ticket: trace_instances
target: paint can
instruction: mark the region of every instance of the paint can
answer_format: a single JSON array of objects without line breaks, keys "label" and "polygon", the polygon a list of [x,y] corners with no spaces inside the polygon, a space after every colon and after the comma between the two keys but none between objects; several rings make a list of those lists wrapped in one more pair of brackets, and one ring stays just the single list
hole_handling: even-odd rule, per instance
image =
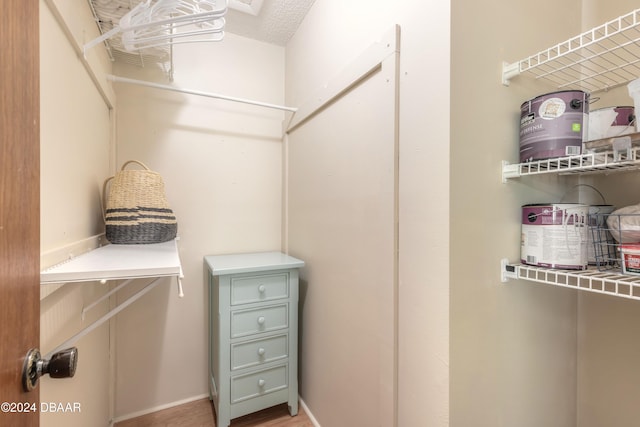
[{"label": "paint can", "polygon": [[623,244],[619,247],[621,258],[622,270],[623,274],[640,275],[640,244]]},{"label": "paint can", "polygon": [[578,270],[587,269],[587,226],[589,209],[588,205],[572,203],[560,203],[558,204],[530,204],[522,206],[521,261],[525,264],[548,268]]},{"label": "paint can", "polygon": [[588,136],[587,140],[590,141],[599,139],[615,137],[636,132],[634,106],[616,106],[602,108],[590,111],[589,114]]},{"label": "paint can", "polygon": [[589,106],[589,94],[583,91],[576,90],[570,91],[568,90],[541,95],[525,102],[521,105],[520,128],[520,163],[574,155],[580,155],[582,151],[582,144],[587,135]]}]

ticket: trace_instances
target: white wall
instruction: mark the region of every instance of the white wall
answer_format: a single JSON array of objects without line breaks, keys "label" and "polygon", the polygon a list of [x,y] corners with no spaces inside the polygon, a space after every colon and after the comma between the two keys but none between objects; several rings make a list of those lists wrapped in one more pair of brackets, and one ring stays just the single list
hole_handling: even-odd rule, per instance
[{"label": "white wall", "polygon": [[288,246],[290,254],[305,260],[306,265],[301,272],[301,355],[301,394],[320,423],[327,426],[374,425],[393,425],[395,405],[394,374],[396,292],[395,267],[395,175],[395,62],[392,56],[382,68],[335,101],[328,107],[288,134]]},{"label": "white wall", "polygon": [[[397,390],[392,392],[397,400],[398,426],[443,426],[448,424],[449,309],[448,296],[448,222],[449,60],[449,2],[384,2],[327,0],[316,2],[287,47],[287,102],[296,105],[304,103],[394,25],[401,26],[399,178],[399,271],[395,273],[399,282],[397,321],[399,346],[395,366],[380,366],[381,371],[371,370],[369,375],[378,376],[386,369],[397,370]],[[381,425],[390,425],[386,414],[391,402],[382,402],[389,391],[384,382],[355,394],[340,384],[358,377],[371,365],[354,361],[349,357],[356,351],[365,359],[378,353],[378,348],[367,340],[358,341],[359,334],[367,329],[357,327],[359,313],[370,313],[348,297],[364,283],[371,272],[386,271],[386,265],[359,258],[359,253],[384,249],[361,241],[350,241],[350,233],[335,237],[332,256],[342,259],[341,264],[332,266],[324,259],[313,262],[318,253],[309,252],[310,261],[300,275],[310,283],[303,309],[301,394],[321,425],[349,425],[349,421],[381,412],[384,416],[376,421]],[[342,114],[338,123],[315,130],[314,141],[327,140],[326,145],[337,158],[346,148],[332,148],[334,142],[344,141],[352,151],[357,146],[362,124],[356,120],[351,130],[349,114]],[[357,177],[366,172],[370,160],[364,150],[348,164],[335,163],[336,172]],[[304,243],[298,227],[289,229],[291,252],[304,254],[314,242]],[[367,204],[358,195],[359,188],[367,194],[368,184],[362,183],[349,190],[354,194],[352,202],[366,211]],[[344,295],[347,301],[341,300],[339,291],[329,301],[322,292],[324,287],[345,287]],[[292,135],[289,163],[292,171],[305,152],[294,153],[295,131]],[[313,181],[328,167],[321,161],[316,169],[309,169],[309,179]],[[355,408],[348,418],[335,418],[343,404]],[[376,223],[363,213],[361,228]],[[291,198],[289,214],[293,220],[298,213]],[[331,132],[336,127],[346,132],[335,140]],[[332,353],[328,356],[308,354],[322,350]],[[327,213],[322,223],[332,222],[333,218]],[[307,333],[322,328],[323,334]],[[331,105],[326,114],[340,107]],[[360,246],[357,254],[349,249]],[[337,283],[325,283],[329,277]],[[372,141],[372,147],[377,153],[376,143]],[[377,339],[384,340],[387,335],[382,334]]]},{"label": "white wall", "polygon": [[[103,232],[100,199],[102,182],[110,173],[112,154],[110,113],[108,104],[99,92],[77,55],[78,40],[99,35],[86,2],[80,8],[75,1],[56,0],[50,8],[47,2],[40,1],[41,118],[41,267],[45,268],[94,247],[97,241],[91,238]],[[108,322],[76,343],[79,355],[77,371],[73,379],[54,380],[44,376],[40,381],[40,400],[44,403],[80,404],[81,413],[41,412],[41,426],[107,426],[111,417],[110,390],[109,326]],[[62,285],[47,285],[42,287],[40,349],[43,356],[106,312],[108,302],[98,306],[82,321],[81,309],[109,290],[107,286],[96,283]],[[93,53],[88,58],[99,74],[109,70],[104,54]],[[55,18],[54,11],[62,16],[62,24]]]},{"label": "white wall", "polygon": [[[207,287],[204,278],[203,255],[281,249],[281,140],[284,112],[221,100],[118,84],[117,89],[117,167],[130,159],[140,160],[163,176],[168,199],[177,216],[180,254],[185,276],[183,281],[185,298],[178,298],[175,283],[168,281],[151,292],[117,317],[117,353],[116,418],[122,418],[207,395],[208,327]],[[115,74],[180,87],[279,104],[284,103],[284,49],[226,33],[223,43],[180,45],[174,48],[175,80],[171,83],[154,71],[123,66],[116,66]]]}]

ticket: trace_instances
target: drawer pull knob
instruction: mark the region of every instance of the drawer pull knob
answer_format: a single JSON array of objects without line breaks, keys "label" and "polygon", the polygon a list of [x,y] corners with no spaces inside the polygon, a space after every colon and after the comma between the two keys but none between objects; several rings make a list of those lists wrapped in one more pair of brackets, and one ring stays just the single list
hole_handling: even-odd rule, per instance
[{"label": "drawer pull knob", "polygon": [[257,322],[258,324],[263,325],[265,322],[265,318],[264,316],[260,316],[259,318],[258,316]]},{"label": "drawer pull knob", "polygon": [[265,349],[263,348],[259,348],[257,352],[259,356],[263,356],[265,353]]},{"label": "drawer pull knob", "polygon": [[260,284],[258,288],[258,290],[260,293],[264,293],[266,289],[265,285],[261,284]]},{"label": "drawer pull knob", "polygon": [[259,387],[264,387],[266,382],[264,379],[259,379],[257,384],[258,384]]}]

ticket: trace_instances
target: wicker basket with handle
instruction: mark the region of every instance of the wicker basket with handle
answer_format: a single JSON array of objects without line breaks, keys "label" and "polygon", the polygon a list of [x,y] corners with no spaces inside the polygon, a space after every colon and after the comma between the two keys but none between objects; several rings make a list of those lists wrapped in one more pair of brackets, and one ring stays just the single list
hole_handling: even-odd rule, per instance
[{"label": "wicker basket with handle", "polygon": [[[136,160],[131,160],[124,163],[120,171],[116,175],[105,180],[103,187],[105,229],[107,241],[116,244],[144,244],[159,243],[174,239],[177,234],[177,221],[173,211],[170,207],[165,194],[164,182],[160,174],[151,170],[141,162]],[[131,162],[140,165],[143,169],[124,170]]]}]

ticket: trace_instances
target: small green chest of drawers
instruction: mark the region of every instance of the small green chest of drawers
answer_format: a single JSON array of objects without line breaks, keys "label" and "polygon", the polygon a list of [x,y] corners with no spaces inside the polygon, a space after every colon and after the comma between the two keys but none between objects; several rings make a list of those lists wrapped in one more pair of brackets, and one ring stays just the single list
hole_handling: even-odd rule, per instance
[{"label": "small green chest of drawers", "polygon": [[286,402],[292,417],[298,413],[297,354],[298,342],[298,270],[305,265],[303,261],[279,252],[254,253],[204,256],[205,264],[208,272],[209,292],[209,380],[210,396],[214,404],[218,427],[228,427],[231,419]]}]

